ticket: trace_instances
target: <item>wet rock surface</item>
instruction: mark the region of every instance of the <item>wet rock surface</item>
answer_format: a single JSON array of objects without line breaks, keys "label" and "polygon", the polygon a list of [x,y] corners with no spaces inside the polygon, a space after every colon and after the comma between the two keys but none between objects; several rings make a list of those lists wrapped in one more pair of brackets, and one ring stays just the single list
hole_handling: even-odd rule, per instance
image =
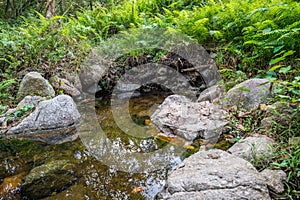
[{"label": "wet rock surface", "polygon": [[97,198],[87,189],[82,185],[76,185],[78,184],[71,186],[62,192],[61,192],[57,194],[43,199],[44,200],[57,200],[61,199],[68,200],[97,200]]},{"label": "wet rock surface", "polygon": [[70,185],[75,181],[73,176],[75,168],[76,167],[67,160],[55,160],[42,165],[32,169],[29,174],[25,176],[23,182],[21,186],[21,191],[22,195],[27,197],[31,199],[38,199],[49,196],[54,192],[59,192],[63,190],[65,186]]},{"label": "wet rock surface", "polygon": [[26,138],[38,140],[51,144],[64,142],[63,138],[65,138],[76,133],[76,124],[78,124],[80,120],[80,115],[77,109],[76,105],[71,97],[66,95],[60,95],[50,100],[47,100],[40,102],[36,109],[27,117],[23,120],[16,126],[9,129],[6,136],[9,137]]},{"label": "wet rock surface", "polygon": [[240,140],[231,147],[228,151],[229,152],[233,155],[240,157],[249,161],[256,161],[260,160],[260,161],[264,160],[268,158],[274,153],[274,149],[273,148],[275,144],[274,140],[266,136],[262,135],[255,135],[250,137],[248,137]]},{"label": "wet rock surface", "polygon": [[165,99],[165,100],[151,117],[151,121],[165,134],[171,134],[179,136],[189,141],[192,141],[198,137],[202,137],[206,139],[217,137],[221,134],[223,128],[228,122],[225,118],[226,112],[215,105],[207,101],[198,103],[190,101],[189,99],[183,96],[175,95],[171,95]]},{"label": "wet rock surface", "polygon": [[48,96],[53,97],[55,96],[55,92],[53,88],[48,81],[44,78],[43,78],[41,74],[37,72],[31,72],[27,74],[26,74],[23,79],[20,85],[20,87],[17,95],[19,98],[22,97],[29,95],[43,96],[44,97]]},{"label": "wet rock surface", "polygon": [[184,160],[171,174],[168,178],[166,187],[155,199],[168,199],[172,200],[181,199],[197,199],[201,200],[216,199],[254,199],[270,199],[269,193],[265,182],[258,172],[250,163],[245,160],[230,154],[224,151],[213,149],[215,150],[201,151]]},{"label": "wet rock surface", "polygon": [[259,105],[260,104],[265,102],[270,95],[271,93],[271,84],[268,79],[264,79],[254,78],[245,81],[235,86],[227,92],[222,101],[224,106],[227,107],[237,106],[239,108],[246,109],[248,110],[253,108]]}]

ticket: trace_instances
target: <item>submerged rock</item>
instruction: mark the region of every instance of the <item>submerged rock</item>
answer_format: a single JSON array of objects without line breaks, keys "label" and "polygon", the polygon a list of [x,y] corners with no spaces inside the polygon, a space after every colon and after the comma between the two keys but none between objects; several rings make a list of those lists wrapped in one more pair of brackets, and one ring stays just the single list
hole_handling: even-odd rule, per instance
[{"label": "submerged rock", "polygon": [[76,105],[71,97],[66,95],[60,95],[50,100],[47,100],[40,102],[36,109],[27,117],[23,120],[16,126],[9,129],[7,133],[6,137],[26,138],[30,139],[37,140],[51,144],[65,142],[67,138],[69,138],[77,132],[75,127],[79,122],[81,117],[77,109]]},{"label": "submerged rock", "polygon": [[222,199],[254,199],[252,200],[261,199],[266,200],[270,198],[266,183],[255,168],[247,161],[221,150],[213,149],[215,150],[204,151],[200,151],[186,159],[171,173],[167,180],[166,188],[161,193],[157,195],[157,199],[168,199],[172,200],[191,199],[207,200]]},{"label": "submerged rock", "polygon": [[165,99],[165,100],[151,117],[151,121],[165,134],[172,134],[180,136],[188,141],[192,141],[198,137],[202,137],[206,139],[217,137],[221,134],[223,128],[228,122],[225,118],[226,112],[215,105],[207,101],[198,103],[190,101],[189,99],[183,96],[175,95],[171,95]]},{"label": "submerged rock", "polygon": [[19,187],[23,177],[25,174],[23,171],[22,173],[15,175],[14,176],[5,178],[3,182],[0,186],[0,199],[7,200],[16,200],[21,199],[19,193]]},{"label": "submerged rock", "polygon": [[248,137],[240,140],[231,147],[228,151],[229,152],[234,155],[240,157],[249,161],[256,161],[260,160],[261,161],[265,159],[270,157],[273,153],[274,152],[273,148],[275,144],[274,140],[266,136],[262,135],[255,135],[250,137]]},{"label": "submerged rock", "polygon": [[92,192],[82,185],[76,185],[78,184],[71,186],[65,190],[57,194],[43,199],[44,200],[56,200],[60,199],[69,200],[98,200],[92,193]]},{"label": "submerged rock", "polygon": [[44,197],[50,196],[54,192],[58,192],[62,191],[65,187],[70,186],[75,180],[74,176],[74,172],[75,166],[66,160],[55,160],[37,167],[31,170],[28,175],[25,176],[24,181],[21,186],[21,194],[26,197],[30,199],[40,199]]},{"label": "submerged rock", "polygon": [[34,96],[34,95],[38,96],[42,96],[44,97],[48,96],[53,97],[55,96],[55,92],[53,88],[48,81],[44,78],[43,78],[41,74],[37,72],[29,72],[31,73],[26,74],[21,83],[20,86],[17,96],[19,97],[23,97],[29,95]]},{"label": "submerged rock", "polygon": [[237,106],[238,108],[251,109],[266,101],[269,96],[270,98],[271,92],[271,84],[269,80],[265,79],[254,78],[245,81],[237,85],[228,91],[223,100],[223,104],[226,108],[227,107]]}]

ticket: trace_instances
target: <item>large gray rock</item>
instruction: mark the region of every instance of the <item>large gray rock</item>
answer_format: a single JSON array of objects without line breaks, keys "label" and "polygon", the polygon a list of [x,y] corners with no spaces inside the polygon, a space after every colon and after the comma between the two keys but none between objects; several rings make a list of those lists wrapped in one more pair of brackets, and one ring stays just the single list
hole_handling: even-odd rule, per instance
[{"label": "large gray rock", "polygon": [[67,186],[71,185],[75,179],[73,173],[74,175],[75,166],[66,160],[55,160],[37,167],[31,170],[28,175],[25,176],[24,181],[21,186],[21,190],[22,196],[26,196],[30,199],[40,199],[44,197],[50,196],[54,192],[58,192],[62,190]]},{"label": "large gray rock", "polygon": [[241,199],[263,199],[265,200],[270,199],[269,193],[266,185],[263,179],[255,168],[248,161],[232,155],[224,151],[215,149],[213,150],[205,151],[201,151],[191,156],[183,161],[168,178],[165,190],[162,191],[157,197],[157,199],[161,199],[180,200],[184,199],[213,200],[217,199],[221,200],[234,199],[238,200]]},{"label": "large gray rock", "polygon": [[256,135],[249,137],[240,140],[231,147],[228,151],[229,152],[234,155],[240,157],[249,161],[260,161],[265,160],[265,159],[270,157],[274,152],[273,148],[275,144],[274,140],[264,135]]},{"label": "large gray rock", "polygon": [[53,97],[55,96],[55,92],[53,88],[46,79],[43,78],[40,73],[36,72],[31,72],[27,74],[26,74],[23,79],[20,85],[20,87],[17,95],[19,98],[24,97],[28,95],[34,96],[34,95],[38,96],[42,96],[44,97],[49,96]]},{"label": "large gray rock", "polygon": [[11,137],[26,138],[37,140],[52,144],[65,142],[65,139],[69,138],[77,132],[75,127],[79,122],[81,117],[77,109],[76,105],[71,97],[66,95],[60,95],[50,100],[47,100],[40,102],[36,109],[27,117],[23,120],[16,126],[8,130],[7,137]]},{"label": "large gray rock", "polygon": [[263,79],[253,78],[255,79],[250,79],[243,82],[230,89],[224,97],[223,102],[224,106],[227,107],[237,106],[238,108],[251,109],[266,101],[269,96],[270,98],[271,90],[271,84],[269,80],[267,79]]},{"label": "large gray rock", "polygon": [[226,112],[215,105],[207,101],[198,103],[190,101],[189,99],[183,96],[175,95],[171,95],[165,99],[165,100],[151,117],[151,121],[158,126],[161,131],[166,134],[172,134],[180,136],[188,141],[192,141],[198,137],[202,137],[206,139],[217,137],[221,134],[223,128],[228,122],[225,118]]}]

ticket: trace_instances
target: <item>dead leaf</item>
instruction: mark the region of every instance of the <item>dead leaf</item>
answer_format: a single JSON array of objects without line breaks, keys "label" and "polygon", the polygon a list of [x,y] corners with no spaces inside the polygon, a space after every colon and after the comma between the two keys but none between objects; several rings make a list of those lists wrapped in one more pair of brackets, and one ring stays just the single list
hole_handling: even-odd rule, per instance
[{"label": "dead leaf", "polygon": [[260,104],[260,110],[265,111],[267,110],[268,106],[265,104]]},{"label": "dead leaf", "polygon": [[5,178],[3,182],[0,186],[0,196],[3,197],[5,198],[3,199],[9,199],[13,196],[11,195],[16,195],[18,191],[18,187],[20,184],[25,174],[25,172],[23,172],[19,174],[14,176]]},{"label": "dead leaf", "polygon": [[146,119],[145,121],[145,125],[148,126],[151,122],[151,120],[150,119]]},{"label": "dead leaf", "polygon": [[137,193],[146,189],[145,187],[139,186],[141,187],[137,187],[132,190],[131,193],[135,193],[133,194]]}]

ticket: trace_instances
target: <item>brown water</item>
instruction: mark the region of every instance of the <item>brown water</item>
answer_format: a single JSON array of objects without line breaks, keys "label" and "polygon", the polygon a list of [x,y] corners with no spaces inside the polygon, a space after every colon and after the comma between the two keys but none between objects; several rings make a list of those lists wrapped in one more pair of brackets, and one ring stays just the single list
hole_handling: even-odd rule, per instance
[{"label": "brown water", "polygon": [[[50,161],[61,160],[67,160],[76,166],[73,181],[71,187],[67,186],[47,194],[51,197],[46,199],[154,199],[155,195],[162,189],[165,184],[167,176],[184,157],[199,150],[197,145],[186,147],[184,141],[176,140],[170,146],[168,143],[168,138],[163,138],[157,137],[157,131],[152,125],[149,120],[150,116],[160,103],[162,103],[166,95],[159,93],[152,92],[152,93],[133,98],[129,102],[129,114],[136,125],[141,128],[143,137],[131,134],[131,129],[132,123],[125,120],[124,123],[130,123],[126,130],[120,129],[120,121],[122,125],[122,112],[119,115],[118,111],[124,111],[126,104],[121,101],[112,102],[112,104],[106,104],[100,102],[96,102],[96,114],[98,123],[112,147],[103,146],[104,143],[98,143],[93,138],[90,142],[97,145],[87,145],[86,140],[81,137],[74,141],[56,145],[47,145],[36,142],[24,141],[1,141],[0,146],[0,182],[10,181],[15,183],[20,182],[21,178],[15,179],[9,178],[15,175],[23,176],[28,173],[32,169]],[[11,195],[6,196],[7,199],[32,199],[31,197],[22,195],[22,188],[18,188],[21,190],[13,191]],[[128,155],[128,152],[139,155],[154,154],[146,160],[140,160]],[[88,124],[81,129],[83,133],[93,129],[92,125]],[[4,183],[0,187],[0,196],[5,194]],[[107,159],[107,155],[113,155],[112,159],[114,164],[108,163]],[[165,154],[154,155],[161,148],[165,149]],[[115,109],[114,114],[118,115],[117,124],[115,119],[112,114],[112,105]],[[123,150],[124,154],[116,152],[114,148],[118,148]],[[176,149],[180,149],[180,154],[174,153]],[[120,166],[123,162],[124,169]],[[77,196],[81,193],[82,197]],[[104,154],[107,150],[108,154]]]}]

